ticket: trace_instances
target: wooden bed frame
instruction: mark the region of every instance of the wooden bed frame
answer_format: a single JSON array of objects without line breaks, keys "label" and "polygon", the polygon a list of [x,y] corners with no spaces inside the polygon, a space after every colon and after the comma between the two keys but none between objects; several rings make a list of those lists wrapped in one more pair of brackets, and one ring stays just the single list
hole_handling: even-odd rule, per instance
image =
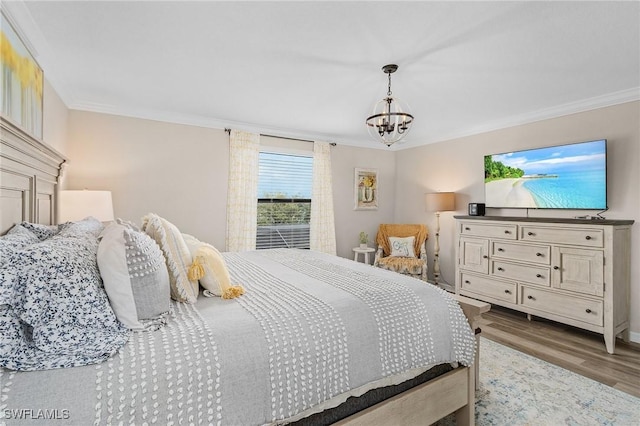
[{"label": "wooden bed frame", "polygon": [[65,158],[53,148],[32,137],[4,117],[0,117],[1,134],[0,157],[0,235],[4,234],[13,225],[22,221],[26,221],[48,225],[56,223],[56,205],[58,184]]},{"label": "wooden bed frame", "polygon": [[[474,365],[470,367],[460,367],[421,385],[417,386],[345,419],[335,424],[342,426],[368,426],[382,424],[404,425],[409,426],[419,424],[431,424],[450,414],[455,413],[457,425],[475,425],[475,391],[478,383],[479,365],[479,334],[476,334],[476,353]],[[462,296],[455,295],[473,330],[479,331],[479,324],[482,314],[490,310],[489,304]]]},{"label": "wooden bed frame", "polygon": [[[41,141],[32,137],[4,117],[1,117],[0,174],[0,236],[15,224],[26,221],[44,224],[55,224],[57,196],[60,177],[66,158],[54,149]],[[461,367],[373,406],[337,423],[352,426],[358,425],[387,424],[401,425],[430,424],[452,413],[456,413],[457,425],[474,425],[475,390],[478,377],[478,369],[479,337],[477,337],[476,361],[472,367]],[[477,329],[478,321],[483,313],[489,311],[489,304],[460,296],[456,296],[473,329]]]}]

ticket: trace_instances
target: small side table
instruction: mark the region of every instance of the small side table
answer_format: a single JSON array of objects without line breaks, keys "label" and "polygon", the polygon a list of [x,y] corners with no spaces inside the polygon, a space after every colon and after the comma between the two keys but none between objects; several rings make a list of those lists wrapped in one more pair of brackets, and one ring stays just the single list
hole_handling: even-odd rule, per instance
[{"label": "small side table", "polygon": [[366,264],[370,264],[369,261],[369,253],[371,253],[375,252],[375,249],[370,247],[362,248],[358,247],[354,247],[356,248],[353,248],[354,254],[354,261],[358,262],[358,255],[363,253],[364,257],[364,263]]}]

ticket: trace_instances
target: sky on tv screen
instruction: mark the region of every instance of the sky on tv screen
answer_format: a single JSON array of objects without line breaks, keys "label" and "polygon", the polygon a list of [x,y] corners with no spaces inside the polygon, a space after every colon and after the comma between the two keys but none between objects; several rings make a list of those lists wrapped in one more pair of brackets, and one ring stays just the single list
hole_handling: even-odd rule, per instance
[{"label": "sky on tv screen", "polygon": [[605,141],[595,141],[591,142],[536,149],[496,155],[492,156],[493,161],[500,161],[507,166],[516,167],[524,170],[526,175],[537,174],[570,172],[572,171],[601,170],[605,169]]}]

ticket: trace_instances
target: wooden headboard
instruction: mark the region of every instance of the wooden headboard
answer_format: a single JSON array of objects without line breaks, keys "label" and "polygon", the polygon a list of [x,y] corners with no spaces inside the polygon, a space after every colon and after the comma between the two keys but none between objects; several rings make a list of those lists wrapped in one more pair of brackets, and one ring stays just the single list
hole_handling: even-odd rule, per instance
[{"label": "wooden headboard", "polygon": [[4,117],[0,117],[1,125],[0,140],[0,236],[15,224],[24,221],[46,224],[56,224],[56,207],[58,183],[65,157],[48,145],[32,137]]}]

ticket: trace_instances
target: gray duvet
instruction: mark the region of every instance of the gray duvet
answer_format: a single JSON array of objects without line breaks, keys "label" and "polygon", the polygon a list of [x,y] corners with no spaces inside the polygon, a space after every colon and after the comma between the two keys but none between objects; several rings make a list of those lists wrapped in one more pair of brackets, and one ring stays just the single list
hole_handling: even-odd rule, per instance
[{"label": "gray duvet", "polygon": [[461,310],[447,293],[422,281],[337,257],[307,251],[278,249],[241,253],[223,253],[233,282],[243,285],[247,293],[236,299],[200,298],[196,306],[174,303],[174,316],[166,326],[156,331],[132,333],[130,340],[119,353],[98,365],[32,372],[16,372],[0,369],[0,424],[43,424],[42,419],[57,419],[52,424],[206,424],[251,425],[282,423],[336,404],[351,394],[361,394],[373,383],[386,383],[437,364],[456,362],[470,366],[474,355],[474,336]]}]

